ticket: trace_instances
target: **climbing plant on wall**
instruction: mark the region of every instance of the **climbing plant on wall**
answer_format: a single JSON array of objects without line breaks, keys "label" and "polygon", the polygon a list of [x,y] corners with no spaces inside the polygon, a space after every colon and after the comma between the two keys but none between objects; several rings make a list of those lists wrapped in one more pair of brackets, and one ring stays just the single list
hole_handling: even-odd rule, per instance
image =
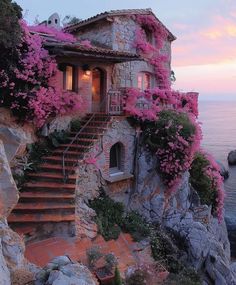
[{"label": "climbing plant on wall", "polygon": [[[71,92],[62,92],[56,79],[58,70],[56,61],[49,55],[47,50],[43,46],[43,38],[37,33],[32,33],[33,28],[30,29],[24,21],[20,19],[19,23],[20,31],[20,39],[15,48],[15,63],[5,68],[0,69],[0,106],[9,108],[16,117],[21,121],[33,121],[39,129],[51,116],[62,115],[68,113],[72,113],[79,110],[82,104],[81,97]],[[66,41],[74,41],[73,36],[53,30],[51,32],[55,38]]]}]

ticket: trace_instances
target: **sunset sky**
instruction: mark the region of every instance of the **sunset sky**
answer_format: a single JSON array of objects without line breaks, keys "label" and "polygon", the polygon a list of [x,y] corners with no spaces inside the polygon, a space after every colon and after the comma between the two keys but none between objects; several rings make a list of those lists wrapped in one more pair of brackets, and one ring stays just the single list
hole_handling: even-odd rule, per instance
[{"label": "sunset sky", "polygon": [[15,0],[24,10],[25,19],[32,24],[37,16],[40,21],[48,18],[53,13],[57,11],[62,18],[66,15],[76,16],[83,19],[107,10],[117,9],[138,8],[151,8],[160,20],[177,36],[177,40],[173,43],[172,50],[172,68],[175,72],[177,80],[172,88],[187,91],[199,91],[201,95],[201,99],[215,98],[220,99],[236,99],[236,0],[200,0],[196,1],[182,0],[121,0],[117,1],[105,0],[91,0],[87,1],[77,0]]}]

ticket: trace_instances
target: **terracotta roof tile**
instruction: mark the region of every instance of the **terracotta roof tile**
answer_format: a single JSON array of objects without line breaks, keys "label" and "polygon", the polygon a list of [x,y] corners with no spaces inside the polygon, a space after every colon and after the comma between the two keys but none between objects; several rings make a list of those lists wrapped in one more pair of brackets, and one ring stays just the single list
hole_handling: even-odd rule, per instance
[{"label": "terracotta roof tile", "polygon": [[59,42],[55,41],[53,38],[51,42],[48,38],[47,41],[44,42],[44,46],[49,49],[54,49],[61,53],[65,52],[70,52],[86,54],[97,55],[105,56],[126,58],[132,60],[141,60],[139,56],[135,54],[128,52],[117,51],[115,50],[98,47],[95,46],[89,47],[84,46],[78,43],[71,44]]}]

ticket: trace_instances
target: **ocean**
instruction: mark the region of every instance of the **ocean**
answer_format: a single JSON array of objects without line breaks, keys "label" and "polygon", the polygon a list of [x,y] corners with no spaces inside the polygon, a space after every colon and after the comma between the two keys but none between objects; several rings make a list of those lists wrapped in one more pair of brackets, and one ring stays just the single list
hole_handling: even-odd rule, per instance
[{"label": "ocean", "polygon": [[235,226],[236,224],[236,166],[229,167],[227,161],[227,157],[229,152],[236,149],[236,101],[199,101],[199,120],[202,124],[203,138],[202,143],[202,147],[214,156],[216,160],[221,161],[229,171],[229,178],[225,182],[225,190],[226,194],[225,203],[225,216],[235,220]]}]

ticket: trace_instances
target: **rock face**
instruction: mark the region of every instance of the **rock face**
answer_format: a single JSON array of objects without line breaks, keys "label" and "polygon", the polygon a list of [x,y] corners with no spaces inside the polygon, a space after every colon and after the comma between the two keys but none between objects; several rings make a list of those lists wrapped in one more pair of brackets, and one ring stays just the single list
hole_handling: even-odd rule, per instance
[{"label": "rock face", "polygon": [[229,165],[236,165],[236,150],[232,150],[234,151],[230,151],[229,155],[228,153],[228,159],[227,157]]},{"label": "rock face", "polygon": [[[25,249],[24,243],[20,236],[11,230],[8,226],[6,222],[0,221],[0,285],[11,285],[11,276],[16,272],[20,270],[24,270],[24,272],[29,272],[30,266],[24,257],[24,253]],[[31,266],[31,269],[36,268],[33,266]]]},{"label": "rock face", "polygon": [[4,126],[0,126],[0,138],[3,142],[9,163],[11,164],[12,160],[17,156],[22,156],[24,153],[26,149],[27,144],[33,142],[33,139],[31,134],[26,132],[19,128],[13,128]]},{"label": "rock face", "polygon": [[8,216],[12,209],[16,204],[18,200],[18,190],[17,190],[15,182],[12,176],[11,170],[10,168],[4,146],[1,140],[0,141],[0,219],[4,218]]},{"label": "rock face", "polygon": [[73,263],[67,256],[61,256],[55,258],[49,263],[39,272],[36,274],[36,278],[35,285],[45,285],[43,284],[52,285],[95,285],[97,284],[88,268],[82,265],[77,263]]},{"label": "rock face", "polygon": [[96,214],[93,209],[89,208],[87,204],[89,200],[92,200],[99,196],[99,189],[101,186],[100,177],[98,169],[94,165],[85,163],[80,166],[77,170],[78,175],[79,179],[77,182],[76,193],[76,235],[81,238],[86,237],[93,238],[97,235],[98,229],[97,231],[97,226],[95,222],[93,222],[93,218]]},{"label": "rock face", "polygon": [[197,193],[193,190],[189,184],[189,174],[185,173],[182,179],[182,182],[175,194],[171,196],[165,195],[165,188],[161,182],[155,167],[156,163],[155,159],[148,153],[141,149],[138,164],[138,177],[136,191],[131,195],[130,202],[130,208],[136,210],[150,221],[161,223],[164,227],[171,229],[185,241],[185,246],[189,264],[202,273],[204,285],[232,285],[236,284],[236,273],[231,269],[230,262],[230,246],[226,226],[224,222],[219,224],[217,219],[212,217],[211,212],[211,208],[205,205],[201,205]]}]

